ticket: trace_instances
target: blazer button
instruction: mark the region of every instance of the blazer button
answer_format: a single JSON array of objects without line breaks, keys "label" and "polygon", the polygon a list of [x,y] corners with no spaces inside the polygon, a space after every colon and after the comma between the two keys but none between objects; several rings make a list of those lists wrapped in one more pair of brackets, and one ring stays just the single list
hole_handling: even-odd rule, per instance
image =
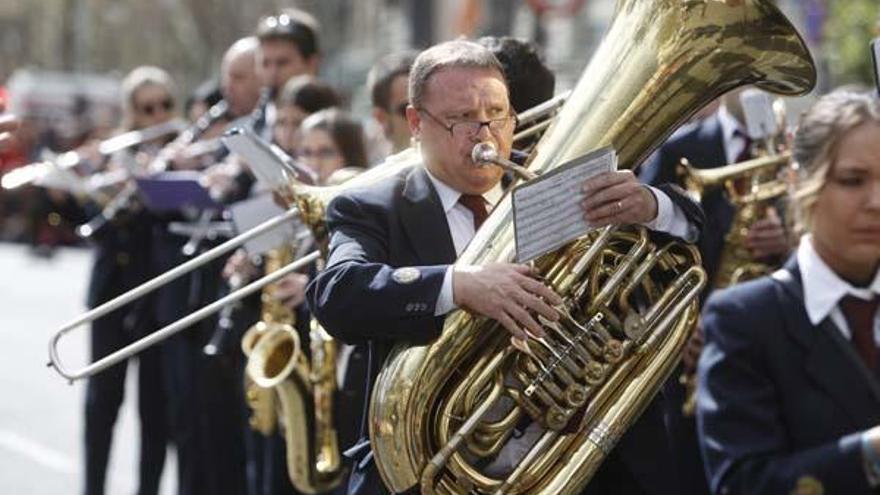
[{"label": "blazer button", "polygon": [[125,266],[129,264],[130,262],[130,256],[128,253],[124,252],[120,252],[116,254],[116,263],[121,266]]}]

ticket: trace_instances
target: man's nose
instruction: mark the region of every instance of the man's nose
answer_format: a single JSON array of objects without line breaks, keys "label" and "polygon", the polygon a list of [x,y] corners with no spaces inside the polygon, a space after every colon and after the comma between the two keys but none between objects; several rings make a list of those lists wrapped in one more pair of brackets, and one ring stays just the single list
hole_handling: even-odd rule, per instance
[{"label": "man's nose", "polygon": [[490,140],[492,138],[492,134],[489,128],[490,121],[483,121],[485,122],[480,122],[480,126],[475,135],[476,142],[482,142]]}]

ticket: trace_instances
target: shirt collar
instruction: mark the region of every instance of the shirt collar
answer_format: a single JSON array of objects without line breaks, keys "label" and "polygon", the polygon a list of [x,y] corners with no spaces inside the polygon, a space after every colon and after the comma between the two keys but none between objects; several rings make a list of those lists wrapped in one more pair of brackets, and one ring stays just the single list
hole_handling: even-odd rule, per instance
[{"label": "shirt collar", "polygon": [[725,143],[731,142],[736,132],[739,131],[743,136],[747,135],[743,126],[735,116],[727,109],[726,105],[721,104],[717,113],[719,122],[721,127],[723,138]]},{"label": "shirt collar", "polygon": [[[436,190],[443,206],[444,212],[448,214],[458,203],[461,193],[437,178],[425,167],[425,171],[430,179]],[[491,211],[500,199],[503,193],[500,180],[494,187],[482,195],[487,204],[487,210]]]},{"label": "shirt collar", "polygon": [[802,236],[797,252],[797,260],[803,283],[805,304],[808,316],[813,325],[817,325],[833,311],[844,296],[851,295],[864,299],[869,299],[875,295],[880,294],[880,270],[876,273],[873,282],[866,288],[855,287],[837,275],[821,258],[814,248],[811,235]]}]

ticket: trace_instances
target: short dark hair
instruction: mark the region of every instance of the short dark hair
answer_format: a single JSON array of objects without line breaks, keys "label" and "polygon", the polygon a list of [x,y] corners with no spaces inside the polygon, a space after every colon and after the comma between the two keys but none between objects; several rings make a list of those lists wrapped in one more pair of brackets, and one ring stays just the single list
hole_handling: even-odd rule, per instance
[{"label": "short dark hair", "polygon": [[386,55],[373,65],[368,74],[367,83],[371,96],[372,106],[386,110],[390,110],[391,87],[395,79],[400,76],[408,76],[412,65],[418,52],[412,51],[406,51]]},{"label": "short dark hair", "polygon": [[277,102],[279,106],[294,105],[299,107],[308,114],[314,113],[320,110],[341,105],[342,99],[335,89],[328,84],[308,75],[292,77],[283,87]]},{"label": "short dark hair", "polygon": [[313,114],[306,118],[302,124],[302,131],[317,129],[326,131],[331,137],[341,152],[346,167],[367,167],[368,161],[364,136],[362,125],[348,113],[337,108],[328,108]]},{"label": "short dark hair", "polygon": [[504,78],[503,68],[495,56],[484,47],[471,41],[461,40],[452,40],[435,45],[421,52],[416,58],[411,68],[408,89],[410,104],[419,109],[423,102],[425,90],[430,79],[435,73],[447,68],[463,68],[484,69],[497,71],[500,77]]},{"label": "short dark hair", "polygon": [[555,76],[546,65],[539,51],[539,46],[530,41],[507,36],[501,37],[487,36],[479,39],[478,43],[490,50],[501,63],[508,86],[511,105],[518,114],[522,112],[552,98],[555,90]]},{"label": "short dark hair", "polygon": [[279,40],[289,42],[295,45],[303,58],[308,59],[320,53],[318,38],[320,27],[319,23],[311,14],[299,9],[290,8],[284,10],[278,15],[268,16],[261,19],[255,34],[260,43],[267,41]]}]

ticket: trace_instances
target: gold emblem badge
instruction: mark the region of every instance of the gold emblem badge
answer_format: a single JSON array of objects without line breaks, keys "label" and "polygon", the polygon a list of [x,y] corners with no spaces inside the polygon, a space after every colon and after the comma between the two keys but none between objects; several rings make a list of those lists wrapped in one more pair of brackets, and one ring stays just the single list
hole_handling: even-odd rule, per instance
[{"label": "gold emblem badge", "polygon": [[421,274],[417,268],[411,267],[404,267],[396,269],[392,274],[392,277],[395,282],[402,284],[409,284],[414,282],[419,279]]},{"label": "gold emblem badge", "polygon": [[790,495],[824,495],[824,486],[819,480],[812,476],[805,475],[798,478],[795,488],[790,493]]}]

